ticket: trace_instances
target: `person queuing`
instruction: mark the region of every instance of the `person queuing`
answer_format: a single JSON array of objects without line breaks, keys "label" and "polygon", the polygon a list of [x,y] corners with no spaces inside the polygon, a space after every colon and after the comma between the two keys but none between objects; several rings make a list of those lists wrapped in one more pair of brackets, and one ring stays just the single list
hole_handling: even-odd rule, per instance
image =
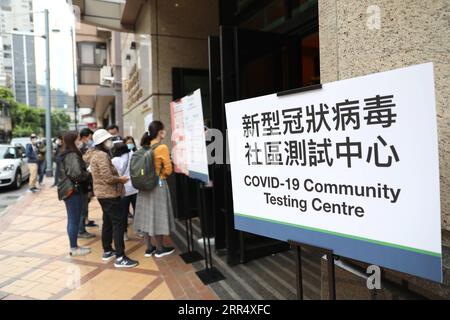
[{"label": "person queuing", "polygon": [[43,181],[44,179],[46,167],[46,147],[44,142],[39,140],[36,144],[37,149],[38,161],[38,182],[40,187],[43,187],[44,185]]},{"label": "person queuing", "polygon": [[112,135],[112,140],[114,144],[120,142],[122,142],[123,138],[120,135],[119,131],[119,127],[115,124],[112,124],[107,127],[107,131]]},{"label": "person queuing", "polygon": [[80,150],[83,155],[86,154],[87,151],[94,148],[94,146],[92,138],[93,132],[91,129],[87,128],[83,128],[80,132]]},{"label": "person queuing", "polygon": [[[85,193],[81,194],[83,202],[82,210],[80,218],[79,231],[78,237],[80,238],[87,239],[94,238],[96,234],[90,233],[86,230],[86,226],[93,226],[95,225],[94,221],[88,221],[88,210],[90,199],[89,193],[92,192],[92,178],[89,173],[89,180],[88,187]],[[93,143],[92,138],[93,132],[88,128],[83,128],[80,132],[80,141],[78,147],[82,155],[84,156],[88,150],[93,148]]]},{"label": "person queuing", "polygon": [[[137,150],[136,144],[134,138],[131,136],[126,136],[123,141],[128,147],[129,150],[133,152],[136,152]],[[138,230],[137,229],[135,235],[141,238],[144,236],[142,232]],[[134,206],[133,208],[133,214],[129,213],[128,217],[132,219],[134,218],[135,208]],[[129,207],[128,210],[129,212]]]},{"label": "person queuing", "polygon": [[[113,136],[104,129],[99,129],[93,135],[93,139],[95,147],[90,156],[90,169],[93,179],[94,192],[101,206],[103,213],[102,242],[104,253],[102,259],[104,261],[109,261],[115,257],[115,261],[114,266],[118,268],[129,268],[137,266],[139,262],[128,258],[125,253],[124,233],[126,229],[125,220],[123,216],[121,204],[121,197],[123,193],[124,186],[130,178],[124,176],[120,176],[112,164],[109,154],[113,146],[112,140]],[[115,251],[112,247],[112,241],[114,237],[114,241]]]},{"label": "person queuing", "polygon": [[[113,157],[112,162],[114,166],[119,173],[120,176],[125,176],[130,179],[130,168],[131,160],[133,153],[126,144],[122,143],[116,143],[113,149]],[[130,180],[128,180],[124,187],[125,187],[125,194],[122,198],[121,201],[123,217],[126,224],[126,230],[128,226],[128,218],[130,214],[129,209],[131,204],[134,213],[136,209],[136,202],[138,190],[133,187]],[[128,240],[128,233],[126,232],[124,234],[124,240]]]},{"label": "person queuing", "polygon": [[132,136],[128,136],[123,139],[123,143],[127,145],[130,151],[135,152],[137,151],[136,144],[134,138]]},{"label": "person queuing", "polygon": [[29,181],[29,192],[33,192],[33,193],[38,191],[40,190],[36,187],[38,174],[38,150],[36,145],[37,143],[37,138],[36,134],[32,133],[30,137],[30,143],[26,145],[26,156],[28,160],[28,166],[30,174]]},{"label": "person queuing", "polygon": [[[94,149],[94,144],[92,138],[93,132],[91,129],[87,128],[83,128],[80,132],[80,139],[82,143],[80,145],[80,150],[82,154],[84,159],[85,155],[93,151]],[[85,219],[85,226],[88,227],[98,227],[98,225],[93,220],[89,220],[89,218],[88,209],[86,212]],[[93,195],[92,177],[91,176],[90,185],[87,202],[88,205]]]},{"label": "person queuing", "polygon": [[54,182],[52,186],[52,187],[56,187],[58,185],[59,179],[60,165],[60,161],[58,160],[58,156],[60,155],[62,147],[62,142],[63,138],[62,136],[58,136],[55,140],[55,147],[54,154],[53,158],[56,165],[54,178]]},{"label": "person queuing", "polygon": [[70,243],[70,256],[83,256],[88,254],[92,251],[87,247],[81,247],[77,244],[80,219],[83,203],[82,194],[86,192],[88,187],[89,174],[88,173],[80,151],[77,147],[79,140],[79,134],[75,131],[70,131],[63,135],[63,145],[61,154],[58,157],[61,164],[59,174],[60,178],[57,187],[59,200],[64,200],[68,217],[67,224],[67,231]]},{"label": "person queuing", "polygon": [[[163,240],[164,235],[168,236],[174,228],[174,221],[172,205],[170,197],[170,193],[166,179],[172,172],[172,164],[168,146],[161,143],[166,134],[163,123],[159,121],[153,121],[149,126],[149,130],[143,136],[141,140],[141,146],[148,150],[153,146],[154,163],[155,169],[159,176],[159,183],[155,188],[149,191],[140,190],[137,197],[136,210],[134,220],[134,230],[143,232],[147,247],[144,257],[149,257],[153,255],[158,258],[171,254],[176,250],[172,247],[164,247]],[[152,245],[151,240],[152,236],[156,242],[156,247]]]}]

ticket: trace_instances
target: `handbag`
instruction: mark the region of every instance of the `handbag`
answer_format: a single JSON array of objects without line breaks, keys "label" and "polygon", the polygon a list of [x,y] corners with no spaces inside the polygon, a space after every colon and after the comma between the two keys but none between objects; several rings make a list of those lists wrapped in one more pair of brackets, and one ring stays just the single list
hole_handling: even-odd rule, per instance
[{"label": "handbag", "polygon": [[68,199],[75,191],[80,192],[80,185],[76,182],[72,181],[72,180],[66,173],[66,169],[64,161],[64,159],[61,163],[63,171],[64,171],[65,175],[65,179],[64,179],[60,182],[60,186],[61,190],[67,190],[63,196],[63,199]]}]

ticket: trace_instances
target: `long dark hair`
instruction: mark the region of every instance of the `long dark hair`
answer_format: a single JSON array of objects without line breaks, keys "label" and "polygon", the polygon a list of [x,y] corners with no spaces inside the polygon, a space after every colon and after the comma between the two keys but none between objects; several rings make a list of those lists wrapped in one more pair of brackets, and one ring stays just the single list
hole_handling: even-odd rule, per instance
[{"label": "long dark hair", "polygon": [[75,146],[75,142],[79,136],[78,132],[76,131],[67,131],[63,136],[62,152],[61,153],[75,152],[77,154],[81,157],[82,157],[82,155],[80,151],[76,145]]},{"label": "long dark hair", "polygon": [[158,135],[158,133],[162,130],[164,130],[164,124],[160,121],[156,120],[151,122],[148,128],[149,135],[150,139],[151,140],[155,139]]},{"label": "long dark hair", "polygon": [[148,132],[145,132],[142,137],[140,143],[141,147],[146,147],[150,145],[151,141],[150,136]]},{"label": "long dark hair", "polygon": [[102,151],[108,154],[109,156],[110,154],[110,150],[108,150],[104,147],[104,143],[101,143],[97,145],[96,144],[95,149],[98,150]]},{"label": "long dark hair", "polygon": [[113,148],[112,151],[112,156],[115,157],[121,157],[122,155],[130,152],[127,145],[121,142],[117,142],[119,143],[115,143]]}]

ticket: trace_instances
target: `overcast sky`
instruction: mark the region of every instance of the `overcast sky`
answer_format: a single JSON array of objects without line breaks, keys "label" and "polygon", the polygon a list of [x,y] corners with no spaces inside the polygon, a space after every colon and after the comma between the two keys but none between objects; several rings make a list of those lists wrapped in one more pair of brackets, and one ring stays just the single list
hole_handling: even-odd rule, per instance
[{"label": "overcast sky", "polygon": [[[51,85],[52,89],[60,89],[73,96],[73,65],[72,42],[70,31],[75,25],[74,16],[69,5],[63,0],[33,0],[33,12],[42,11],[45,9],[49,9],[50,41],[50,69]],[[36,38],[35,44],[36,58],[36,69],[38,85],[45,85],[45,40],[41,38]],[[35,34],[44,34],[45,30],[44,13],[36,13],[34,16]],[[50,31],[56,29],[61,31],[57,33]]]}]

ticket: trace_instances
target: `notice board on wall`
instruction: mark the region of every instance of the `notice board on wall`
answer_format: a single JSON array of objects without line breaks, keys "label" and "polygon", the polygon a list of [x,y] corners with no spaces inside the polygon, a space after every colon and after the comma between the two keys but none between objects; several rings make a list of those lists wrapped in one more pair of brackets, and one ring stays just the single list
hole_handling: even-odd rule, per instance
[{"label": "notice board on wall", "polygon": [[206,142],[201,93],[200,88],[191,94],[170,103],[172,134],[171,139],[173,147],[172,155],[175,167],[175,172],[184,174],[192,178],[208,183],[209,179],[207,154],[206,147]]},{"label": "notice board on wall", "polygon": [[283,96],[274,94],[226,104],[235,223],[237,229],[285,241],[290,240],[334,250],[335,254],[392,269],[436,281],[442,281],[441,225],[437,129],[433,65],[429,63],[326,84],[320,89]]}]

